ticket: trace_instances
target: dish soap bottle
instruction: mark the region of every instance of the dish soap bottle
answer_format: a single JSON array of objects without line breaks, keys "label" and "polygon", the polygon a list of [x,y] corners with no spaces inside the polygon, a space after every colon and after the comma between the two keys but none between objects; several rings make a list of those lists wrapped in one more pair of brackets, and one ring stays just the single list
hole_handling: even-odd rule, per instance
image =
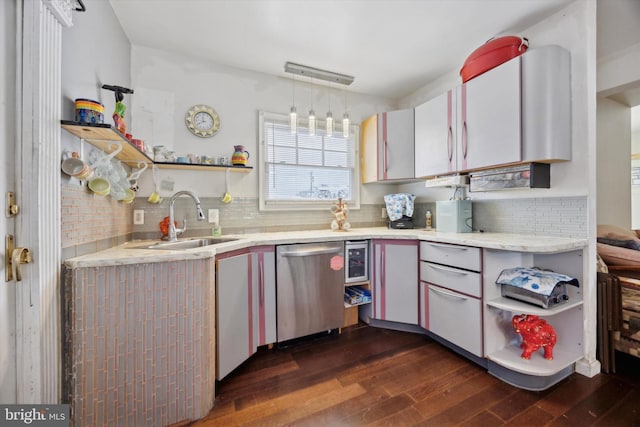
[{"label": "dish soap bottle", "polygon": [[432,228],[432,212],[429,210],[427,210],[426,213],[426,228],[427,230],[431,230]]}]

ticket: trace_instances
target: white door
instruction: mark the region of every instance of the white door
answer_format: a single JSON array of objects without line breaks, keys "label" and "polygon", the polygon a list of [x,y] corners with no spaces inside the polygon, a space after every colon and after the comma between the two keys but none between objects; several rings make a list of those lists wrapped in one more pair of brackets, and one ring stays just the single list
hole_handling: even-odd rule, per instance
[{"label": "white door", "polygon": [[[15,245],[29,248],[33,256],[33,262],[23,268],[21,282],[0,282],[0,403],[42,404],[59,403],[61,395],[61,374],[60,265],[60,193],[61,35],[63,25],[70,26],[70,10],[65,7],[65,0],[41,0],[37,1],[0,1],[0,18],[3,22],[6,39],[0,48],[6,60],[0,66],[1,81],[0,110],[0,135],[5,168],[0,180],[3,201],[0,227],[5,234],[13,234]],[[6,191],[14,191],[19,212],[15,218],[5,218],[7,212]],[[3,263],[3,276],[7,273]]]},{"label": "white door", "polygon": [[[2,236],[3,246],[6,234],[15,235],[15,219],[6,217],[6,197],[7,191],[15,191],[15,149],[14,144],[16,132],[15,126],[16,84],[15,38],[16,30],[15,26],[16,4],[12,1],[1,1],[0,6],[0,19],[6,27],[3,29],[6,42],[0,44],[0,56],[6,59],[0,63],[0,148],[5,169],[0,176],[0,191],[3,199],[2,208],[4,212],[0,215],[0,228],[3,232]],[[11,404],[16,403],[17,388],[16,373],[16,305],[15,282],[5,282],[5,264],[3,259],[1,264],[0,301],[0,354],[0,404]],[[3,248],[2,253],[2,259],[5,253]]]}]

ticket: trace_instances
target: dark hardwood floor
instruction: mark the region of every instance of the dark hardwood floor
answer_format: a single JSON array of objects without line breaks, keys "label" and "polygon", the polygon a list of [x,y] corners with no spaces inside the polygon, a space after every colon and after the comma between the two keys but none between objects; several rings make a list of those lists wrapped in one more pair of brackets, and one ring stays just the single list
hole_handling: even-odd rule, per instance
[{"label": "dark hardwood floor", "polygon": [[601,374],[590,379],[576,373],[547,390],[540,392],[525,391],[511,386],[491,376],[482,368],[424,336],[358,325],[344,330],[341,335],[327,335],[296,343],[285,348],[263,349],[217,385],[215,406],[208,416],[191,424],[198,427],[243,425],[266,426],[292,425],[301,426],[491,426],[640,426],[640,359],[618,353],[616,375]]}]

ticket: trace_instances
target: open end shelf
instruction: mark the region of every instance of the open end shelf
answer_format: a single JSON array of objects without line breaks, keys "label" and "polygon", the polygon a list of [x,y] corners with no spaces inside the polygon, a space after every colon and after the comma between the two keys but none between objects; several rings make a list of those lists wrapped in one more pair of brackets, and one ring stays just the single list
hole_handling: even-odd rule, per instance
[{"label": "open end shelf", "polygon": [[484,302],[487,306],[510,312],[518,312],[531,314],[545,317],[554,315],[574,308],[583,304],[582,300],[576,300],[557,305],[547,309],[525,302],[518,301],[510,298],[501,297]]},{"label": "open end shelf", "polygon": [[561,346],[556,345],[553,352],[554,359],[550,360],[544,359],[542,350],[537,351],[531,355],[531,360],[521,358],[522,350],[518,345],[509,345],[496,352],[487,355],[487,358],[506,368],[510,369],[514,371],[530,375],[543,376],[551,376],[561,371],[582,358],[582,354],[576,351],[571,351]]}]

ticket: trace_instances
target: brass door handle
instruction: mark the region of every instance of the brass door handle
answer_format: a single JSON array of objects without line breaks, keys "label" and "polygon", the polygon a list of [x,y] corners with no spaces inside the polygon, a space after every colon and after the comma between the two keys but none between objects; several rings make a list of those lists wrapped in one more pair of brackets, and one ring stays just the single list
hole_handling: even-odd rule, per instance
[{"label": "brass door handle", "polygon": [[32,256],[30,250],[24,247],[14,247],[13,236],[7,234],[5,243],[6,279],[7,282],[13,281],[14,279],[18,282],[22,281],[21,265],[31,263],[32,261]]},{"label": "brass door handle", "polygon": [[13,250],[12,257],[11,266],[13,275],[18,283],[19,282],[22,281],[21,264],[26,264],[31,263],[32,259],[29,249],[22,247],[18,247]]}]

